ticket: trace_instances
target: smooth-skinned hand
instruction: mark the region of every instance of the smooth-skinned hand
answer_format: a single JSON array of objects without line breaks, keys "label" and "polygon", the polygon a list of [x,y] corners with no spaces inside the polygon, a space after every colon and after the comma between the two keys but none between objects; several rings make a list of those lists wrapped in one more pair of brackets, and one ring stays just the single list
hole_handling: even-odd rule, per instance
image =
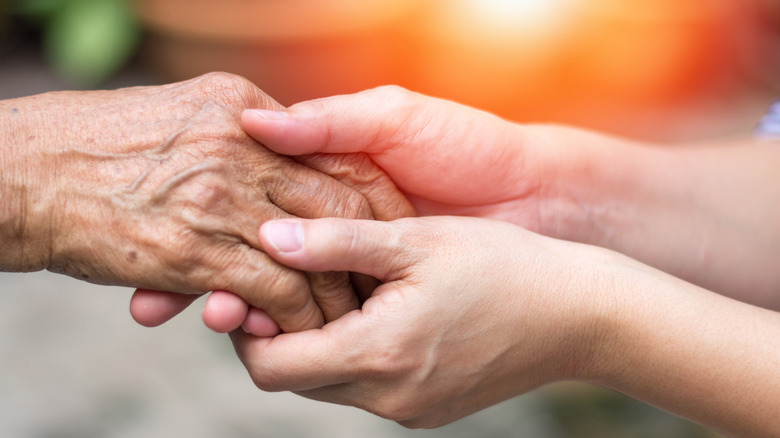
[{"label": "smooth-skinned hand", "polygon": [[576,380],[608,387],[717,430],[728,436],[773,436],[777,429],[780,353],[780,314],[737,301],[700,288],[607,249],[542,236],[505,222],[478,218],[439,216],[402,219],[390,222],[338,219],[285,219],[264,223],[259,237],[268,254],[283,264],[306,271],[351,270],[376,277],[381,283],[363,306],[318,329],[263,338],[237,329],[230,334],[238,353],[258,388],[270,391],[290,390],[313,399],[358,407],[410,427],[436,427],[555,380]]},{"label": "smooth-skinned hand", "polygon": [[439,426],[559,378],[588,378],[591,356],[601,357],[602,313],[609,313],[611,290],[597,280],[596,272],[632,271],[635,263],[609,251],[540,236],[508,223],[484,219],[440,216],[383,222],[330,219],[270,221],[261,228],[261,240],[267,253],[285,265],[308,271],[356,271],[378,278],[382,283],[362,306],[320,329],[262,339],[239,330],[230,333],[238,353],[259,388],[270,391],[290,390],[313,399],[356,406],[410,427]]},{"label": "smooth-skinned hand", "polygon": [[349,95],[331,97],[298,103],[283,111],[249,110],[242,115],[242,126],[251,136],[271,149],[285,155],[296,156],[315,153],[366,154],[385,171],[415,206],[420,215],[466,215],[506,220],[537,231],[541,224],[539,194],[545,184],[551,183],[555,173],[539,156],[549,142],[542,127],[515,125],[488,113],[454,103],[417,94],[401,88],[388,86]]},{"label": "smooth-skinned hand", "polygon": [[451,215],[484,217],[510,222],[547,236],[610,248],[697,285],[757,305],[780,309],[778,294],[780,275],[770,274],[780,258],[778,229],[780,185],[774,183],[780,158],[777,146],[749,138],[714,139],[687,144],[655,144],[562,126],[513,123],[472,108],[393,87],[383,87],[351,95],[330,97],[296,104],[283,111],[249,110],[242,115],[242,126],[254,138],[281,154],[338,153],[365,153],[386,172],[422,215]]}]

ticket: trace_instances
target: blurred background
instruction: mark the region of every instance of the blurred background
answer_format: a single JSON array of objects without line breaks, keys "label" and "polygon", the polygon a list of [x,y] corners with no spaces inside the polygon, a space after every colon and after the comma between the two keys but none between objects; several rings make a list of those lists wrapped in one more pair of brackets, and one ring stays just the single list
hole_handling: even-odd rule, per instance
[{"label": "blurred background", "polygon": [[[747,134],[780,91],[780,0],[373,0],[0,0],[0,99],[62,89],[112,88],[172,82],[217,69],[247,76],[283,104],[391,83],[477,107],[516,121],[566,123],[637,138],[670,143]],[[96,286],[48,273],[0,275],[0,436],[15,437],[359,437],[624,437],[705,438],[719,435],[618,394],[586,385],[564,383],[548,386],[434,431],[410,431],[355,409],[312,402],[289,394],[267,394],[255,389],[233,352],[227,337],[209,332],[199,320],[199,305],[162,327],[148,330],[134,324],[126,310],[131,290]]]}]

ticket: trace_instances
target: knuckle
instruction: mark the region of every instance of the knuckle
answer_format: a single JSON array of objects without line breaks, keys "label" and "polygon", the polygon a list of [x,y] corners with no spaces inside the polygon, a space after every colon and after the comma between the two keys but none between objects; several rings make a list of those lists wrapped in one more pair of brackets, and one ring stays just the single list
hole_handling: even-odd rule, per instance
[{"label": "knuckle", "polygon": [[342,203],[342,217],[353,219],[372,219],[373,217],[372,211],[370,205],[364,196],[356,192],[349,192],[343,200]]},{"label": "knuckle", "polygon": [[188,188],[189,191],[185,206],[185,212],[194,214],[193,222],[198,223],[205,222],[205,218],[212,215],[216,212],[221,212],[229,206],[231,198],[231,189],[227,183],[217,178],[204,178],[203,181],[192,182]]},{"label": "knuckle", "polygon": [[315,294],[318,301],[323,300],[328,301],[340,298],[342,293],[350,288],[350,279],[348,274],[344,272],[325,272],[323,273],[311,273],[309,276],[309,282],[313,293]]},{"label": "knuckle", "polygon": [[369,219],[373,218],[370,205],[363,195],[347,186],[340,183],[332,184],[328,183],[327,186],[324,184],[320,184],[325,190],[320,189],[319,194],[326,192],[325,196],[320,196],[319,201],[328,212],[327,216],[352,219]]},{"label": "knuckle", "polygon": [[292,112],[300,111],[304,111],[308,114],[320,114],[327,113],[329,109],[328,98],[316,98],[301,103],[292,105],[288,109]]},{"label": "knuckle", "polygon": [[[413,206],[397,188],[390,178],[365,154],[349,154],[347,155],[325,156],[329,161],[331,168],[324,171],[331,176],[359,193],[359,199],[365,206],[366,210],[360,210],[365,207],[359,206],[354,212],[360,215],[357,219],[370,219],[389,220],[416,215]],[[364,216],[368,214],[372,216]]]},{"label": "knuckle", "polygon": [[368,91],[368,92],[377,96],[381,99],[387,101],[387,100],[394,101],[405,101],[411,99],[415,96],[415,93],[399,85],[383,85],[373,89]]},{"label": "knuckle", "polygon": [[279,322],[285,331],[296,331],[321,326],[321,317],[316,311],[317,307],[311,304],[311,294],[307,282],[298,278],[291,272],[283,271],[271,277],[266,283],[262,301],[266,303],[264,307],[273,316],[279,318]]},{"label": "knuckle", "polygon": [[278,310],[285,313],[294,313],[294,311],[300,309],[305,303],[305,295],[301,289],[301,286],[295,280],[289,271],[282,270],[276,270],[265,279],[265,299],[271,305]]},{"label": "knuckle", "polygon": [[182,229],[165,236],[163,242],[163,247],[167,248],[165,260],[169,260],[171,267],[180,272],[185,273],[190,273],[204,264],[204,242],[197,238],[196,233],[189,229]]},{"label": "knuckle", "polygon": [[357,308],[359,305],[357,298],[352,288],[349,274],[345,272],[328,272],[324,273],[313,273],[309,274],[309,281],[314,298],[323,313],[326,322],[332,321]]},{"label": "knuckle", "polygon": [[251,82],[241,76],[224,72],[211,72],[200,76],[196,81],[199,89],[203,94],[224,102],[241,102],[247,94],[254,86]]}]

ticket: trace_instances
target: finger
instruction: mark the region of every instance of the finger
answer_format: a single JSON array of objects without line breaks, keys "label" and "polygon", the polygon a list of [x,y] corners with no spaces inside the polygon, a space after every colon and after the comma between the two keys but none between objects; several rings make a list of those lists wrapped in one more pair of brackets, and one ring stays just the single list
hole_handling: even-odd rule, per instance
[{"label": "finger", "polygon": [[215,269],[216,276],[211,281],[212,289],[229,290],[242,298],[251,306],[263,309],[274,319],[285,332],[294,332],[321,327],[324,322],[323,315],[312,295],[306,276],[302,273],[282,266],[265,254],[244,246],[236,246]]},{"label": "finger", "polygon": [[[315,154],[296,157],[297,161],[313,169],[328,175],[363,195],[369,206],[374,219],[386,221],[418,215],[414,207],[385,172],[381,169],[365,154]],[[369,217],[353,217],[359,219],[369,219]],[[320,217],[327,217],[336,215],[329,215]]]},{"label": "finger", "polygon": [[359,297],[353,286],[349,273],[345,272],[306,272],[313,297],[322,312],[325,323],[335,320],[347,313],[360,307],[360,302]]},{"label": "finger", "polygon": [[239,328],[247,316],[249,309],[248,304],[238,296],[226,291],[214,291],[209,296],[203,309],[202,318],[206,326],[219,333],[225,333]]},{"label": "finger", "polygon": [[[373,219],[372,207],[358,191],[330,177],[304,166],[297,165],[287,171],[282,184],[269,191],[268,196],[275,205],[291,216],[309,218],[332,217]],[[349,274],[342,272],[318,272],[307,274],[313,298],[321,309],[326,322],[334,320],[346,313],[359,307],[359,300],[349,280]],[[398,198],[393,200],[387,199],[392,204],[399,203]],[[256,227],[253,240],[257,239]],[[388,209],[395,208],[391,205]]]},{"label": "finger", "polygon": [[244,364],[258,387],[266,391],[295,391],[306,390],[348,382],[356,362],[355,357],[355,343],[359,342],[355,335],[354,313],[333,323],[330,327],[336,326],[336,330],[313,330],[297,333],[287,333],[271,338],[256,337],[240,330],[231,332],[230,336],[239,357]]},{"label": "finger", "polygon": [[389,222],[350,220],[329,218],[312,220],[294,219],[285,219],[266,222],[261,228],[260,233],[261,244],[269,255],[287,266],[307,271],[349,271],[370,275],[384,281],[391,281],[401,275],[418,258],[417,249],[404,243],[415,239],[406,237],[402,221]]},{"label": "finger", "polygon": [[[398,188],[406,194],[458,205],[468,198],[470,202],[486,202],[484,185],[473,185],[473,178],[487,178],[499,186],[515,171],[528,178],[534,177],[523,173],[528,166],[524,145],[549,143],[549,136],[538,130],[510,123],[492,114],[444,100],[427,97],[395,87],[381,87],[360,93],[301,102],[283,111],[248,110],[242,113],[242,126],[247,133],[270,149],[282,154],[299,155],[318,153],[367,153],[378,166],[391,177]],[[492,175],[474,174],[474,169],[497,169]],[[500,191],[499,201],[508,193]]]},{"label": "finger", "polygon": [[144,289],[137,289],[132,296],[130,303],[130,312],[135,321],[142,325],[149,327],[153,327],[158,326],[169,320],[181,312],[193,302],[198,299],[200,295],[185,294]]},{"label": "finger", "polygon": [[[386,140],[393,138],[398,131],[406,131],[415,113],[416,94],[394,87],[385,87],[359,93],[301,102],[285,110],[252,109],[242,112],[242,126],[249,135],[272,150],[287,155],[299,155],[315,153],[352,153],[356,152],[381,153],[393,145]],[[413,125],[413,129],[423,129]]]},{"label": "finger", "polygon": [[368,219],[373,218],[371,209],[369,204],[361,193],[354,189],[329,176],[298,163],[277,170],[283,173],[278,177],[279,183],[269,187],[267,194],[269,200],[276,206],[291,216],[308,218],[331,217],[340,217]]},{"label": "finger", "polygon": [[277,335],[281,332],[280,328],[266,312],[261,309],[255,308],[254,307],[249,309],[247,316],[241,325],[242,331],[257,337],[272,337]]},{"label": "finger", "polygon": [[260,337],[271,337],[280,333],[281,329],[266,312],[261,309],[250,307],[241,297],[226,291],[214,291],[206,301],[203,311],[203,319],[207,326],[213,330],[223,333],[241,328],[248,333]]}]

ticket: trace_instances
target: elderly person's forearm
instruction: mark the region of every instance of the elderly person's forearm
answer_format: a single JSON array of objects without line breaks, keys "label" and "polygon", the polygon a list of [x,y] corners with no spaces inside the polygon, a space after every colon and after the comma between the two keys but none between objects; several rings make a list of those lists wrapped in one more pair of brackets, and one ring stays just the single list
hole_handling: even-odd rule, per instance
[{"label": "elderly person's forearm", "polygon": [[[46,268],[50,250],[48,222],[40,216],[46,215],[43,198],[45,194],[41,192],[42,179],[47,175],[51,176],[55,169],[35,162],[34,155],[40,152],[38,144],[45,141],[42,137],[42,129],[35,129],[34,117],[38,110],[35,99],[28,98],[0,101],[0,131],[3,137],[0,154],[0,270],[20,272],[34,271]],[[33,178],[31,174],[39,174],[41,178]]]},{"label": "elderly person's forearm", "polygon": [[[0,267],[12,271],[50,270],[92,282],[196,294],[214,290],[230,290],[256,306],[266,309],[287,332],[315,327],[356,307],[359,303],[346,274],[307,275],[281,266],[259,250],[257,230],[266,219],[294,216],[309,217],[334,216],[372,218],[372,208],[386,208],[380,215],[392,216],[405,210],[405,199],[395,192],[389,179],[369,170],[367,180],[356,177],[335,178],[270,151],[247,136],[239,125],[239,116],[245,108],[281,108],[271,98],[242,78],[224,74],[210,74],[190,81],[156,87],[141,87],[111,91],[50,93],[0,103],[4,141],[1,182],[3,248]],[[315,167],[347,169],[354,165],[365,169],[367,159],[311,158]],[[375,188],[384,198],[367,199],[352,186],[389,184],[389,188]]]}]

